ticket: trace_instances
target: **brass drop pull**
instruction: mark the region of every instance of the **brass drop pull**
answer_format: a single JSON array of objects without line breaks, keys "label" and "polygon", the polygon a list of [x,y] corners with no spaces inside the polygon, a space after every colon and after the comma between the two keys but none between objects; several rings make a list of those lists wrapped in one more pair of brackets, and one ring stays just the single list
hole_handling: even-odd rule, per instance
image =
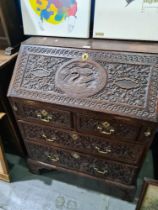
[{"label": "brass drop pull", "polygon": [[82,56],[82,61],[87,61],[89,57],[88,53],[84,53]]},{"label": "brass drop pull", "polygon": [[71,138],[75,141],[79,139],[79,137],[77,133],[72,133],[71,136]]},{"label": "brass drop pull", "polygon": [[109,147],[106,148],[105,151],[102,151],[99,147],[95,146],[95,149],[99,152],[97,153],[103,154],[107,154],[112,152],[111,148]]},{"label": "brass drop pull", "polygon": [[7,113],[0,112],[0,120],[4,119],[3,118],[6,114]]},{"label": "brass drop pull", "polygon": [[101,134],[110,135],[112,135],[115,131],[115,129],[111,126],[109,122],[105,122],[101,123],[101,125],[98,125],[97,128]]},{"label": "brass drop pull", "polygon": [[43,111],[38,112],[36,116],[38,116],[36,117],[42,121],[46,122],[50,122],[52,119],[52,115],[51,115],[45,110],[41,110]]},{"label": "brass drop pull", "polygon": [[72,154],[71,152],[71,156],[76,159],[80,159],[80,155],[77,153],[73,152]]},{"label": "brass drop pull", "polygon": [[42,138],[49,142],[54,142],[56,139],[56,137],[50,138],[52,139],[48,138],[44,133],[41,135]]},{"label": "brass drop pull", "polygon": [[108,173],[108,170],[104,170],[102,171],[95,167],[94,166],[94,170],[98,173],[104,175]]},{"label": "brass drop pull", "polygon": [[59,160],[59,156],[57,155],[48,155],[48,157],[51,161],[56,162],[60,161]]},{"label": "brass drop pull", "polygon": [[147,129],[144,133],[145,136],[147,137],[151,136],[152,132],[150,128],[147,128]]}]

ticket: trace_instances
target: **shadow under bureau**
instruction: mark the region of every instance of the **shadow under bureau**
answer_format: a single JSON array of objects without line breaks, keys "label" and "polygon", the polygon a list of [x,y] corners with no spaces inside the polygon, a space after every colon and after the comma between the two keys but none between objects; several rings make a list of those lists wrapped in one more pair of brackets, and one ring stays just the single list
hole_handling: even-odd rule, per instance
[{"label": "shadow under bureau", "polygon": [[47,38],[31,38],[22,43],[12,79],[8,93],[9,98],[28,152],[28,164],[32,172],[38,172],[41,168],[56,169],[70,172],[103,181],[110,194],[129,200],[133,198],[135,193],[137,177],[147,152],[155,133],[157,126],[158,64],[158,56],[154,45],[131,42],[92,40],[62,39]]}]

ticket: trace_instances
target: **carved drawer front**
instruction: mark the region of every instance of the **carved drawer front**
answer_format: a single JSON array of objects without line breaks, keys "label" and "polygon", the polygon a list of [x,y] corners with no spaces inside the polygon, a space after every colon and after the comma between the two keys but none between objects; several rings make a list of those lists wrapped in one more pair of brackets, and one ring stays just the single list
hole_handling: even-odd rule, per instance
[{"label": "carved drawer front", "polygon": [[142,155],[143,150],[143,146],[141,145],[136,144],[132,144],[121,142],[113,141],[97,137],[83,135],[73,132],[66,132],[52,128],[44,126],[40,126],[23,123],[20,123],[21,128],[23,132],[24,138],[26,138],[36,142],[41,142],[45,144],[51,144],[70,149],[71,148],[74,150],[83,152],[88,153],[96,154],[97,155],[107,157],[111,159],[118,160],[125,162],[136,164],[140,159]]},{"label": "carved drawer front", "polygon": [[82,131],[80,132],[85,132],[93,134],[99,135],[110,138],[118,138],[124,140],[130,140],[135,141],[137,138],[140,131],[140,129],[139,125],[135,126],[131,124],[126,123],[126,122],[115,119],[103,117],[102,119],[96,116],[87,116],[79,115],[78,118],[78,130]]},{"label": "carved drawer front", "polygon": [[45,105],[42,105],[42,107],[37,106],[37,107],[21,104],[16,104],[16,106],[13,102],[12,106],[17,116],[18,116],[27,120],[34,120],[38,122],[43,122],[47,124],[52,124],[56,126],[68,128],[72,127],[71,126],[71,113],[67,111],[65,111],[54,109],[47,108]]},{"label": "carved drawer front", "polygon": [[97,177],[123,183],[126,184],[133,184],[134,181],[135,183],[135,176],[137,172],[137,168],[124,164],[122,164],[112,161],[101,159],[88,155],[84,155],[78,152],[62,150],[58,148],[51,148],[50,146],[46,146],[29,143],[27,143],[27,147],[29,155],[33,160],[35,160],[46,163],[78,171]]}]

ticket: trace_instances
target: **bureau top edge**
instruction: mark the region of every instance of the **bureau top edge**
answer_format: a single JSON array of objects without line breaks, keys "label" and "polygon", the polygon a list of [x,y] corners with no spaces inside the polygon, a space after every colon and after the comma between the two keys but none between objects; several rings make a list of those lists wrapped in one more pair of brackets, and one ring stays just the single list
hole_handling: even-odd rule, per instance
[{"label": "bureau top edge", "polygon": [[32,37],[22,42],[22,45],[37,45],[46,46],[61,47],[65,47],[82,49],[101,50],[119,51],[130,52],[146,53],[157,54],[158,52],[158,42],[146,41],[137,41],[117,40],[113,40],[107,39],[103,40],[99,39],[89,39],[61,38],[55,37],[57,38],[47,37]]}]

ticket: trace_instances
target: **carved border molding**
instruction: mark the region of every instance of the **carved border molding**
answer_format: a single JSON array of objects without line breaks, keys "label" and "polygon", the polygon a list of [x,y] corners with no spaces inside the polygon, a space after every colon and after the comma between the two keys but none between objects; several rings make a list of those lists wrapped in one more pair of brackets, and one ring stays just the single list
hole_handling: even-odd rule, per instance
[{"label": "carved border molding", "polygon": [[[9,90],[8,95],[12,97],[16,97],[21,98],[32,100],[41,101],[49,103],[60,104],[72,107],[88,109],[93,111],[97,111],[107,113],[115,114],[135,118],[157,122],[157,105],[158,87],[157,83],[158,79],[158,56],[150,54],[130,53],[123,52],[103,51],[79,49],[73,49],[52,47],[30,46],[25,45],[21,47],[19,55],[12,80]],[[88,53],[90,58],[92,57],[94,61],[100,60],[99,61],[119,63],[133,64],[146,65],[151,66],[150,83],[148,93],[148,98],[147,103],[145,108],[132,106],[113,103],[86,98],[81,99],[67,96],[52,92],[43,92],[34,90],[30,90],[22,88],[21,85],[23,78],[23,73],[27,64],[28,56],[29,54],[44,55],[48,56],[61,57],[73,59],[77,59],[81,57],[84,52]]]}]

